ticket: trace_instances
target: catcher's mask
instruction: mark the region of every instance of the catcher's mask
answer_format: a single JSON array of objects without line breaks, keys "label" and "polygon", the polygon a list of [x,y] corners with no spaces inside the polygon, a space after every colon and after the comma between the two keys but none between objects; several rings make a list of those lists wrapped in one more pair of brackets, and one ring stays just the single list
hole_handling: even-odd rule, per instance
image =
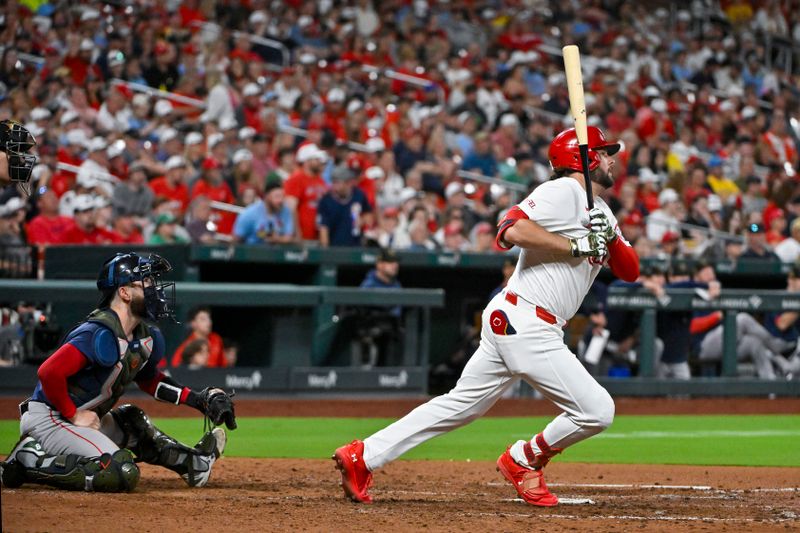
[{"label": "catcher's mask", "polygon": [[174,310],[175,300],[175,283],[163,281],[160,277],[173,269],[167,260],[156,254],[151,254],[145,258],[131,251],[130,253],[119,253],[105,262],[98,277],[97,286],[102,295],[99,307],[103,308],[109,306],[118,287],[141,282],[144,292],[144,300],[147,320],[155,321],[167,319],[175,320]]},{"label": "catcher's mask", "polygon": [[30,131],[21,124],[13,120],[1,120],[0,125],[0,151],[6,153],[8,160],[8,169],[10,180],[25,186],[28,182],[37,159],[36,155],[29,153],[37,143]]}]

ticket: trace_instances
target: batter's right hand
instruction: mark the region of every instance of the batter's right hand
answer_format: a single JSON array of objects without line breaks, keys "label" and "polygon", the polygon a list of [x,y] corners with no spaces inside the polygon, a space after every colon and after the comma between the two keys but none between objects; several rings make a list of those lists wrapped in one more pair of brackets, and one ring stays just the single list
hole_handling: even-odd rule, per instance
[{"label": "batter's right hand", "polygon": [[100,420],[98,416],[94,411],[78,409],[70,420],[73,425],[80,427],[86,427],[98,430],[100,429]]},{"label": "batter's right hand", "polygon": [[590,232],[586,235],[579,238],[570,239],[571,252],[573,257],[604,257],[607,253],[607,240],[603,234],[595,232]]}]

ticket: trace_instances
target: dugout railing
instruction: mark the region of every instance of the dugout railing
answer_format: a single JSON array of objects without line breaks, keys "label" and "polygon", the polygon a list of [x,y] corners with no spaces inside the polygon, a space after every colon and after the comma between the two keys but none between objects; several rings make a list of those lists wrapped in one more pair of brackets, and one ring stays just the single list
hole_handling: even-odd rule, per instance
[{"label": "dugout railing", "polygon": [[[215,284],[241,283],[243,293],[260,284],[300,286],[286,297],[296,296],[296,301],[286,301],[286,307],[218,305],[206,298],[185,297],[179,293],[179,319],[186,322],[186,312],[195,304],[211,305],[216,331],[240,345],[239,364],[245,367],[295,366],[301,368],[338,366],[337,378],[341,384],[352,361],[341,351],[341,330],[348,322],[336,320],[348,309],[343,303],[321,298],[312,305],[301,302],[304,289],[329,288],[355,289],[376,261],[376,248],[322,248],[311,246],[247,246],[243,245],[179,246],[126,246],[141,253],[156,251],[173,263],[173,280],[198,283],[198,292]],[[502,281],[501,267],[508,255],[449,252],[400,252],[400,280],[405,288],[439,289],[444,305],[417,311],[418,319],[428,323],[427,332],[420,345],[430,356],[430,367],[441,367],[449,361],[469,328],[474,331],[489,295]],[[49,280],[94,280],[103,261],[121,249],[113,247],[63,246],[46,248],[39,276]],[[712,379],[706,388],[705,378],[695,378],[689,383],[666,384],[651,377],[637,377],[630,379],[601,379],[613,391],[628,394],[661,394],[665,391],[695,391],[681,393],[737,394],[746,379],[727,377]],[[779,289],[785,287],[788,265],[759,261],[724,261],[715,265],[723,287],[758,287],[762,289]],[[96,294],[88,290],[79,302],[60,301],[53,304],[53,312],[64,330],[83,318],[96,300]],[[165,326],[170,354],[187,334],[186,326]],[[760,394],[785,393],[791,385],[767,382],[753,385],[752,392]],[[10,293],[0,290],[0,302],[13,303],[18,297],[31,301],[31,294]],[[286,350],[276,348],[299,339],[304,341],[294,349]],[[567,343],[574,347],[577,329],[567,330]],[[600,275],[601,280],[611,282],[610,274],[604,270]],[[404,334],[418,330],[413,326],[404,325]],[[315,374],[311,381],[320,384],[326,381]],[[617,297],[613,305],[627,305]],[[643,260],[664,265],[663,260]],[[432,391],[440,381],[436,377]]]},{"label": "dugout railing", "polygon": [[[440,289],[376,289],[266,284],[177,282],[176,287],[179,304],[178,311],[200,305],[214,307],[218,313],[236,313],[243,331],[249,331],[249,342],[241,341],[242,348],[251,354],[247,366],[221,370],[207,369],[200,372],[225,373],[224,382],[234,388],[263,392],[313,392],[386,390],[392,392],[425,394],[429,365],[430,309],[444,306],[444,292]],[[341,309],[349,307],[387,308],[400,306],[404,309],[402,353],[392,366],[367,368],[327,365],[334,361],[325,358],[314,360],[315,355],[324,351],[317,345],[326,340],[327,328],[339,322]],[[94,281],[72,280],[7,280],[0,280],[0,299],[12,301],[21,300],[73,307],[82,317],[97,303],[98,295]],[[35,367],[0,368],[0,389],[16,388],[23,376],[35,376]],[[167,322],[160,324],[167,339],[183,339],[186,335],[180,325]],[[169,371],[189,376],[188,383],[194,383],[197,372],[178,368]]]},{"label": "dugout railing", "polygon": [[[620,394],[647,395],[674,394],[719,395],[769,395],[800,396],[800,381],[781,379],[770,381],[738,376],[736,315],[741,312],[757,314],[772,311],[800,311],[800,294],[783,291],[724,289],[718,298],[709,298],[705,291],[690,289],[667,289],[662,297],[657,297],[645,289],[634,288],[610,287],[606,302],[608,309],[623,309],[641,313],[640,322],[640,343],[638,352],[639,378],[627,380],[600,380]],[[723,347],[720,378],[694,378],[690,380],[660,380],[655,378],[654,360],[657,312],[722,311]]]}]

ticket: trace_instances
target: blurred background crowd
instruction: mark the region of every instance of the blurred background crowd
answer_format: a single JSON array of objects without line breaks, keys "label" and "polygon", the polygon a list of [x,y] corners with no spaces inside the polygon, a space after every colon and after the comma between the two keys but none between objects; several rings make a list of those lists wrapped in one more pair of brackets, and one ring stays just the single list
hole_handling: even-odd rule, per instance
[{"label": "blurred background crowd", "polygon": [[[551,176],[546,150],[555,134],[572,124],[560,50],[566,42],[580,45],[589,122],[623,145],[614,165],[615,187],[605,193],[625,235],[641,256],[674,266],[667,272],[645,268],[639,285],[655,293],[687,283],[718,293],[713,265],[746,257],[794,264],[800,254],[800,219],[798,91],[800,15],[796,2],[771,0],[621,1],[469,0],[300,1],[231,0],[52,2],[25,0],[0,5],[0,119],[14,118],[24,123],[39,140],[30,197],[11,187],[0,193],[0,270],[32,262],[31,246],[111,244],[240,243],[255,245],[381,246],[385,249],[494,253],[496,225],[506,210]],[[603,374],[609,372],[602,360],[630,362],[637,321],[621,312],[603,312],[603,283],[582,312],[589,321],[580,357]],[[715,361],[719,313],[706,317],[686,313],[658,323],[659,374],[687,377],[686,354],[701,351],[699,338],[710,338],[709,361]],[[191,315],[192,333],[170,363],[225,366],[237,359],[209,337],[205,311]],[[796,312],[769,334],[787,342],[749,355],[765,378],[797,373],[777,356],[796,362]],[[704,260],[684,273],[674,259]],[[793,269],[786,290],[800,291]],[[604,337],[601,352],[588,347],[597,336]],[[396,283],[396,259],[393,272],[378,281]]]},{"label": "blurred background crowd", "polygon": [[743,255],[794,261],[800,252],[800,192],[798,186],[797,58],[792,43],[800,39],[800,12],[787,1],[656,2],[430,1],[201,1],[55,2],[9,1],[0,9],[0,117],[23,121],[37,138],[39,158],[30,200],[8,189],[0,199],[0,244],[201,243],[226,242],[263,243],[317,241],[323,246],[381,245],[401,249],[495,252],[493,238],[498,216],[550,175],[546,150],[553,135],[571,124],[560,49],[563,42],[581,45],[589,120],[625,145],[613,166],[617,185],[607,194],[624,234],[642,256],[736,258]]}]

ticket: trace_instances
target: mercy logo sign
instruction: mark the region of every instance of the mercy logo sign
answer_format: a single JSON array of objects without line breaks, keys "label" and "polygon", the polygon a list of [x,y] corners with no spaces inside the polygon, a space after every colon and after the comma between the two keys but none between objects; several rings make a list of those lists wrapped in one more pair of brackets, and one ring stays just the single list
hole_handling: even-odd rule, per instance
[{"label": "mercy logo sign", "polygon": [[402,388],[408,385],[408,374],[404,369],[396,375],[390,374],[379,374],[378,378],[379,386],[385,388]]},{"label": "mercy logo sign", "polygon": [[318,388],[329,389],[335,387],[337,382],[338,376],[336,371],[332,370],[325,374],[309,374],[307,383],[310,388]]},{"label": "mercy logo sign", "polygon": [[225,376],[226,387],[231,388],[240,388],[248,390],[253,390],[258,388],[262,380],[262,374],[257,370],[249,376],[242,376],[229,374]]}]

